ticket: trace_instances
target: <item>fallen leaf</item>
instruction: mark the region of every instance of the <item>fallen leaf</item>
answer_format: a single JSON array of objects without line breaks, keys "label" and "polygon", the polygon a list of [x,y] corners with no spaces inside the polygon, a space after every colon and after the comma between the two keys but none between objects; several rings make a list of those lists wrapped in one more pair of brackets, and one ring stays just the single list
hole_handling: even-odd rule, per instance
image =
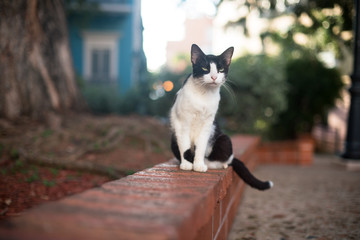
[{"label": "fallen leaf", "polygon": [[12,202],[12,200],[11,199],[7,199],[3,202],[5,202],[5,204],[9,206]]}]

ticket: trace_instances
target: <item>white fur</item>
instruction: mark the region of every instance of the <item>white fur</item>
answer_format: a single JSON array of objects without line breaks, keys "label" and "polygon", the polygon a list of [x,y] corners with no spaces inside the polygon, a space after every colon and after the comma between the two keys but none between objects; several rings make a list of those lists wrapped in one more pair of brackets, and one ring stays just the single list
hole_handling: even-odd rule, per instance
[{"label": "white fur", "polygon": [[[180,168],[184,170],[194,170],[200,172],[206,172],[208,168],[205,162],[205,154],[209,152],[209,140],[214,131],[213,123],[218,107],[220,99],[220,87],[225,80],[223,73],[218,73],[215,63],[210,63],[210,73],[203,76],[203,79],[196,79],[191,75],[182,89],[178,91],[176,100],[171,110],[170,115],[171,127],[175,134],[179,148],[181,157],[181,161]],[[183,154],[186,150],[190,149],[196,145],[194,163],[192,164],[183,158]]]},{"label": "white fur", "polygon": [[215,63],[210,63],[210,73],[204,75],[203,79],[204,83],[208,84],[210,86],[215,87],[219,87],[224,83],[226,79],[225,78],[225,74],[220,72],[219,73]]}]

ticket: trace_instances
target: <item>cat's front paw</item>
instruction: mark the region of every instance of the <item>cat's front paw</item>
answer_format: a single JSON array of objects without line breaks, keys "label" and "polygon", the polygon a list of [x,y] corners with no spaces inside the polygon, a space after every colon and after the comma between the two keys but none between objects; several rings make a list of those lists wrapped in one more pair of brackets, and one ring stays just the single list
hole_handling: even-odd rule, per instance
[{"label": "cat's front paw", "polygon": [[180,165],[180,169],[182,170],[186,170],[188,171],[193,169],[193,164],[188,161],[184,160],[183,160]]},{"label": "cat's front paw", "polygon": [[194,167],[194,171],[201,172],[206,172],[208,168],[207,165],[203,164],[205,163],[200,163],[196,164],[195,162]]}]

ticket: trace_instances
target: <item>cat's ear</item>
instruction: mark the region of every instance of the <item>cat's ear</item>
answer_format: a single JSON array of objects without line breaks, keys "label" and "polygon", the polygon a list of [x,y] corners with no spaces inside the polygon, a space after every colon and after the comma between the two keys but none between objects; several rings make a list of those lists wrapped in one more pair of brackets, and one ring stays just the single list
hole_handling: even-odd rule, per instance
[{"label": "cat's ear", "polygon": [[224,58],[224,60],[228,67],[230,65],[232,56],[233,55],[234,47],[229,47],[228,49],[223,52],[220,56],[223,60]]},{"label": "cat's ear", "polygon": [[191,47],[191,60],[192,64],[196,64],[200,58],[204,56],[205,55],[199,47],[195,44],[194,43]]}]

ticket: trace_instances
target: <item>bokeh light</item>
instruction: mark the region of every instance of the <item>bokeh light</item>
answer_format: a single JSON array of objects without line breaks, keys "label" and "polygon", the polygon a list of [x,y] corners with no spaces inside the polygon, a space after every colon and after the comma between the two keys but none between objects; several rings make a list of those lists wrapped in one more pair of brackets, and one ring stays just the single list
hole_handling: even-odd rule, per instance
[{"label": "bokeh light", "polygon": [[166,92],[169,92],[173,89],[174,85],[172,81],[168,80],[163,83],[163,87]]}]

